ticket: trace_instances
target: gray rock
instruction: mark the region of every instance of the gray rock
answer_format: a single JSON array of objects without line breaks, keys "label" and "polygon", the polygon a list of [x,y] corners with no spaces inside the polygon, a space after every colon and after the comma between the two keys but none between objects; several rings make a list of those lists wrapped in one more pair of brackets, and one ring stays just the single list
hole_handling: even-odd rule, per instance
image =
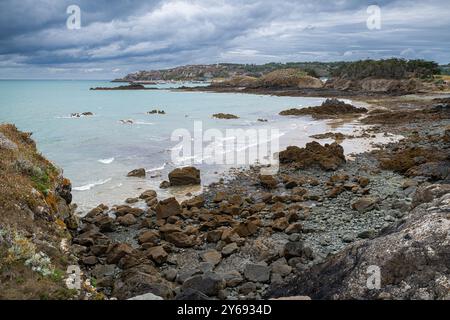
[{"label": "gray rock", "polygon": [[250,281],[257,282],[265,282],[269,281],[270,277],[270,269],[267,265],[259,264],[246,264],[244,271],[244,277]]},{"label": "gray rock", "polygon": [[163,298],[152,293],[147,293],[142,295],[133,297],[128,299],[129,300],[148,300],[146,301],[155,300],[163,300]]},{"label": "gray rock", "polygon": [[220,290],[224,289],[226,284],[223,278],[216,274],[212,273],[206,273],[208,274],[194,276],[188,279],[183,283],[182,287],[183,291],[187,289],[193,289],[198,291],[208,296],[217,296]]}]

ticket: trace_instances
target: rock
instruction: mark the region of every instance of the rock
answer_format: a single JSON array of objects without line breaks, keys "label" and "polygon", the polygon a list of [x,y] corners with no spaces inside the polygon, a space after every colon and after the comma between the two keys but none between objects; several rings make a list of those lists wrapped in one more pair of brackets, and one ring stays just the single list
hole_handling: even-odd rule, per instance
[{"label": "rock", "polygon": [[274,189],[277,187],[278,183],[276,179],[273,176],[269,175],[260,175],[259,177],[260,183],[262,186],[268,189]]},{"label": "rock", "polygon": [[239,119],[239,117],[232,114],[218,113],[219,114],[214,114],[213,117],[219,119],[228,119],[226,120],[235,119]]},{"label": "rock", "polygon": [[272,273],[279,274],[283,277],[284,277],[290,274],[291,273],[293,268],[287,264],[287,262],[285,258],[282,258],[272,263],[270,267],[271,267],[271,269]]},{"label": "rock", "polygon": [[122,225],[125,226],[129,226],[133,225],[137,223],[137,220],[133,214],[129,213],[124,216],[117,218],[117,222]]},{"label": "rock", "polygon": [[346,163],[343,147],[336,143],[321,145],[316,141],[306,144],[305,148],[301,148],[294,146],[289,146],[286,150],[279,153],[279,158],[281,163],[292,164],[296,167],[305,169],[312,167],[318,167],[324,170],[336,170],[342,165]]},{"label": "rock", "polygon": [[359,114],[366,113],[368,110],[365,108],[359,108],[352,105],[339,100],[335,98],[331,98],[333,99],[328,99],[319,106],[302,108],[300,109],[291,109],[280,112],[280,115],[287,116],[292,116],[290,115],[299,116],[310,115],[317,119],[324,118],[328,118],[340,115],[349,114]]},{"label": "rock", "polygon": [[165,224],[159,228],[159,231],[164,234],[175,232],[182,232],[183,230],[177,225],[172,224],[168,223],[169,224]]},{"label": "rock", "polygon": [[96,256],[87,256],[82,259],[82,263],[85,265],[90,266],[94,265],[98,263],[98,260]]},{"label": "rock", "polygon": [[222,236],[223,230],[212,230],[207,233],[207,241],[211,243],[215,243],[219,241],[220,240]]},{"label": "rock", "polygon": [[415,193],[413,197],[413,207],[416,207],[421,204],[430,202],[437,198],[438,198],[446,194],[450,193],[450,184],[434,184],[427,186],[419,187]]},{"label": "rock", "polygon": [[303,228],[303,225],[300,223],[293,223],[289,225],[285,230],[286,233],[289,234],[301,233]]},{"label": "rock", "polygon": [[139,196],[139,198],[144,200],[147,201],[157,197],[157,195],[156,191],[152,190],[148,190],[144,192]]},{"label": "rock", "polygon": [[138,242],[141,244],[147,243],[151,243],[156,244],[159,240],[159,234],[155,231],[145,231],[139,235]]},{"label": "rock", "polygon": [[247,264],[245,267],[244,271],[244,275],[247,280],[254,282],[263,282],[261,283],[268,282],[270,279],[270,269],[267,265],[257,264]]},{"label": "rock", "polygon": [[282,218],[276,219],[272,224],[272,228],[275,230],[279,231],[283,231],[289,226],[289,222],[288,222],[287,218],[283,217]]},{"label": "rock", "polygon": [[127,255],[129,255],[133,253],[133,248],[127,244],[121,243],[120,244],[116,244],[111,248],[107,254],[107,260],[106,260],[108,264],[117,264],[121,258],[122,258]]},{"label": "rock", "polygon": [[164,249],[163,246],[157,246],[147,249],[146,254],[149,257],[155,262],[158,264],[162,264],[167,261],[168,254],[167,253]]},{"label": "rock", "polygon": [[228,244],[222,248],[222,255],[227,256],[228,256],[238,251],[239,248],[237,244],[233,242],[233,243]]},{"label": "rock", "polygon": [[[386,229],[374,239],[355,242],[349,247],[335,255],[331,255],[322,263],[306,269],[282,285],[270,289],[267,297],[306,295],[313,299],[326,300],[330,299],[337,300],[355,299],[362,300],[378,299],[381,294],[385,297],[395,300],[406,300],[425,299],[442,300],[449,299],[449,241],[450,220],[449,216],[450,192],[419,205],[406,215],[403,220]],[[374,284],[369,276],[375,275],[377,270],[376,266],[381,272],[381,290],[374,290],[366,283]],[[429,186],[433,189],[438,187]]]},{"label": "rock", "polygon": [[165,235],[165,239],[176,246],[182,248],[192,247],[195,243],[194,244],[194,239],[190,236],[189,236],[182,232],[172,232],[174,233],[169,233]]},{"label": "rock", "polygon": [[235,232],[241,237],[246,237],[250,236],[254,234],[258,231],[258,226],[256,221],[248,220],[247,221],[239,223],[239,225],[235,228]]},{"label": "rock", "polygon": [[183,283],[182,288],[184,290],[188,289],[193,289],[198,291],[208,296],[217,296],[220,290],[224,289],[226,284],[224,280],[218,275],[213,273],[206,273],[208,274],[194,276],[188,279]]},{"label": "rock", "polygon": [[256,293],[257,289],[257,287],[255,283],[251,282],[248,282],[243,284],[238,288],[238,292],[241,294],[246,296],[247,295],[251,293]]},{"label": "rock", "polygon": [[125,203],[129,204],[133,204],[138,202],[139,200],[139,198],[127,198],[125,201]]},{"label": "rock", "polygon": [[334,187],[327,195],[328,198],[335,198],[343,192],[345,191],[345,190],[344,186],[336,186],[338,187]]},{"label": "rock", "polygon": [[173,197],[169,198],[159,202],[155,209],[157,219],[164,219],[169,217],[172,216],[178,215],[182,213],[182,210],[180,205],[177,200]]},{"label": "rock", "polygon": [[376,237],[377,233],[375,230],[365,230],[367,231],[363,231],[358,234],[358,238],[365,239],[372,239]]},{"label": "rock", "polygon": [[312,250],[309,248],[304,246],[303,242],[299,241],[295,242],[289,242],[285,244],[283,251],[283,256],[287,258],[296,257],[304,257],[308,259],[312,259]]},{"label": "rock", "polygon": [[163,298],[152,293],[149,293],[145,294],[130,298],[127,300],[132,300],[149,301],[160,300],[164,300]]},{"label": "rock", "polygon": [[352,208],[353,210],[357,210],[360,213],[364,213],[370,211],[374,209],[376,204],[378,203],[378,199],[376,199],[372,197],[364,197],[352,203]]},{"label": "rock", "polygon": [[215,250],[209,250],[204,253],[203,253],[202,257],[204,261],[210,263],[215,266],[216,265],[217,265],[221,262],[222,258],[222,254]]},{"label": "rock", "polygon": [[127,177],[135,177],[144,178],[146,176],[146,172],[144,168],[138,168],[140,169],[135,169],[131,171],[127,174]]},{"label": "rock", "polygon": [[370,179],[366,177],[359,177],[358,180],[359,185],[363,188],[365,188],[370,183]]},{"label": "rock", "polygon": [[176,269],[172,268],[168,269],[163,272],[164,277],[169,281],[175,281],[176,277],[177,277],[177,273],[178,273]]},{"label": "rock", "polygon": [[102,232],[111,232],[115,231],[114,219],[106,215],[101,216],[97,217],[92,221],[100,228],[98,229]]},{"label": "rock", "polygon": [[227,273],[223,274],[223,278],[226,282],[226,286],[229,287],[235,287],[243,282],[243,280],[244,280],[242,276],[237,270],[234,270]]},{"label": "rock", "polygon": [[186,300],[193,301],[210,300],[210,298],[208,296],[201,292],[197,290],[191,288],[187,288],[185,289],[175,297],[175,300]]},{"label": "rock", "polygon": [[199,208],[200,208],[204,206],[205,202],[205,200],[203,196],[197,196],[183,202],[182,205],[183,207],[187,207],[189,209],[194,208],[192,207]]},{"label": "rock", "polygon": [[429,178],[430,181],[446,180],[450,175],[450,161],[437,161],[433,162],[429,162],[415,166],[411,168],[406,172],[406,176],[412,177],[417,176],[421,176]]},{"label": "rock", "polygon": [[120,299],[126,299],[145,294],[151,293],[164,299],[171,299],[173,295],[170,285],[166,280],[162,278],[157,270],[152,265],[139,265],[121,273],[119,278],[114,283],[113,290],[111,295]]},{"label": "rock", "polygon": [[200,174],[200,170],[199,170],[194,167],[185,167],[183,168],[178,168],[174,170],[169,173],[169,177],[170,185],[174,186],[199,185],[201,183]]}]

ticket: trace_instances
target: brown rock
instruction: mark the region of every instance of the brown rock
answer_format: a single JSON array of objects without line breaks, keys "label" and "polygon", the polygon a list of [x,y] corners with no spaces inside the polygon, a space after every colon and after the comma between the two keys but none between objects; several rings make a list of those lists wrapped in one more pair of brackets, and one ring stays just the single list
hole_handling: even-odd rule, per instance
[{"label": "brown rock", "polygon": [[271,175],[261,175],[259,176],[260,184],[264,187],[270,189],[275,189],[278,183],[276,179]]},{"label": "brown rock", "polygon": [[272,223],[272,228],[275,230],[280,231],[284,231],[289,225],[287,218],[283,217],[276,220]]},{"label": "brown rock", "polygon": [[200,174],[200,170],[199,170],[194,167],[186,167],[182,168],[178,168],[169,173],[169,177],[170,185],[173,186],[197,185],[201,184]]},{"label": "brown rock", "polygon": [[140,244],[149,243],[157,243],[159,239],[159,234],[155,231],[145,231],[139,235],[138,241]]},{"label": "brown rock", "polygon": [[137,220],[133,214],[127,214],[124,216],[120,216],[122,217],[117,218],[117,222],[122,225],[125,226],[129,226],[133,225],[137,223]]},{"label": "brown rock", "polygon": [[200,208],[204,206],[205,202],[205,200],[203,196],[197,196],[183,202],[182,205],[184,207],[188,207],[186,208],[190,209],[194,207],[196,208]]},{"label": "brown rock", "polygon": [[182,229],[177,225],[171,224],[167,223],[169,224],[165,224],[159,228],[159,231],[164,234],[168,233],[177,232],[182,232]]},{"label": "brown rock", "polygon": [[316,141],[306,144],[305,148],[300,148],[295,146],[291,146],[279,153],[280,162],[286,164],[290,163],[299,168],[303,168],[318,167],[324,170],[335,170],[346,162],[343,147],[336,143],[326,144],[323,146]]},{"label": "brown rock", "polygon": [[165,239],[176,246],[182,248],[192,247],[194,244],[194,239],[186,234],[182,232],[173,232],[165,235]]},{"label": "brown rock", "polygon": [[215,243],[219,241],[220,240],[222,236],[223,230],[212,230],[207,233],[207,241],[211,243]]},{"label": "brown rock", "polygon": [[163,246],[157,246],[147,249],[146,254],[146,255],[158,264],[162,264],[166,262],[167,260],[168,255],[166,251],[164,250]]},{"label": "brown rock", "polygon": [[224,192],[217,192],[215,195],[214,199],[213,200],[215,203],[219,203],[225,200],[227,196],[228,195]]},{"label": "brown rock", "polygon": [[378,200],[372,197],[364,197],[356,201],[352,204],[352,208],[353,210],[357,210],[360,213],[364,213],[370,211],[374,209],[376,204],[377,204]]},{"label": "brown rock", "polygon": [[241,237],[247,237],[252,235],[256,233],[258,229],[258,225],[256,221],[246,220],[248,221],[242,222],[233,230]]},{"label": "brown rock", "polygon": [[370,183],[370,179],[366,177],[359,177],[358,180],[359,185],[363,188],[364,188]]},{"label": "brown rock", "polygon": [[215,266],[215,265],[219,264],[222,259],[222,254],[215,250],[209,250],[204,253],[203,253],[202,257],[204,261],[210,263]]},{"label": "brown rock", "polygon": [[292,224],[288,226],[285,230],[285,231],[287,234],[300,233],[302,232],[302,229],[303,227],[301,223],[292,223]]},{"label": "brown rock", "polygon": [[130,171],[127,175],[127,177],[135,177],[144,178],[146,176],[146,172],[144,168],[141,168]]},{"label": "brown rock", "polygon": [[108,264],[117,264],[124,256],[129,255],[133,253],[133,249],[130,245],[122,243],[121,243],[113,245],[113,246],[109,251],[107,256],[107,260],[106,260]]},{"label": "brown rock", "polygon": [[152,190],[148,190],[144,192],[139,196],[139,198],[144,200],[147,201],[149,200],[157,197],[157,195],[156,191]]},{"label": "brown rock", "polygon": [[173,197],[172,197],[159,202],[155,209],[157,219],[164,219],[169,217],[172,216],[180,214],[182,212],[181,207],[177,200]]}]

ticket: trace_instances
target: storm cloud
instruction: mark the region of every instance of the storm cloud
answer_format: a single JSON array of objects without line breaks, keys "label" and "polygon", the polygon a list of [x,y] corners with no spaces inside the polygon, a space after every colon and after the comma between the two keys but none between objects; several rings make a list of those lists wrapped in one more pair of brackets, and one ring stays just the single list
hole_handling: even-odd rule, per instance
[{"label": "storm cloud", "polygon": [[[350,0],[331,1],[205,0],[129,1],[85,0],[58,1],[4,0],[0,2],[0,78],[77,78],[112,79],[137,70],[164,68],[185,64],[228,62],[253,63],[300,61],[329,61],[396,57],[429,59],[442,63],[450,63],[450,6],[447,0],[413,1],[387,0],[374,2]],[[81,10],[81,29],[67,29],[66,21],[69,16],[66,12],[68,5],[78,5]],[[370,14],[366,11],[369,5],[378,5],[381,10],[381,28],[373,30],[368,29],[366,22]]]}]

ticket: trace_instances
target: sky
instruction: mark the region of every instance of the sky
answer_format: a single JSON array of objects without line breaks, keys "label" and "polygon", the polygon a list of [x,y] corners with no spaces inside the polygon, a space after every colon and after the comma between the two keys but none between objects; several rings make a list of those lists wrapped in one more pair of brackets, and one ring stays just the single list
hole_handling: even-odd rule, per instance
[{"label": "sky", "polygon": [[[347,61],[370,58],[376,59],[395,57],[410,59],[421,58],[445,64],[450,63],[450,0],[424,0],[420,1],[394,0],[365,1],[351,0],[324,1],[320,0],[168,0],[163,1],[125,0],[0,0],[0,79],[114,79],[139,70],[161,69],[189,64],[231,63],[254,63],[308,61]],[[79,17],[71,11],[67,8],[74,5],[80,9]],[[380,11],[372,11],[374,5]]]}]

